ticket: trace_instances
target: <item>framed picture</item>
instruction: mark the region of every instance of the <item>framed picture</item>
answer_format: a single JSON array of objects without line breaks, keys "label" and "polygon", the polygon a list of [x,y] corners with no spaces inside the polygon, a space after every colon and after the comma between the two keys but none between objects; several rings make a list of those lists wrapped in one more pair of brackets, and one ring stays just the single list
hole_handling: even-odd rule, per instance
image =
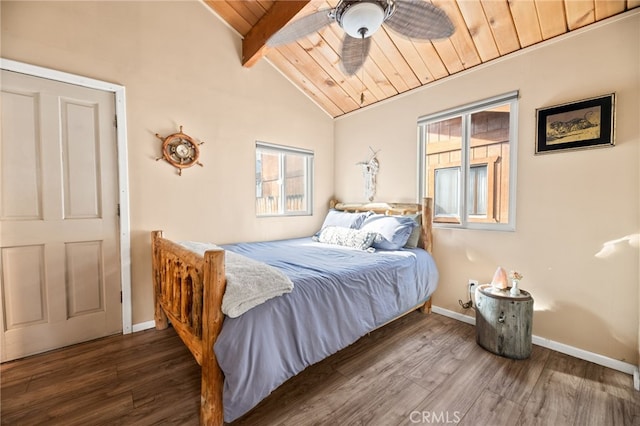
[{"label": "framed picture", "polygon": [[540,109],[536,109],[537,123],[536,154],[540,154],[563,150],[569,150],[602,147],[614,145],[614,124],[615,94],[609,94],[603,96]]}]

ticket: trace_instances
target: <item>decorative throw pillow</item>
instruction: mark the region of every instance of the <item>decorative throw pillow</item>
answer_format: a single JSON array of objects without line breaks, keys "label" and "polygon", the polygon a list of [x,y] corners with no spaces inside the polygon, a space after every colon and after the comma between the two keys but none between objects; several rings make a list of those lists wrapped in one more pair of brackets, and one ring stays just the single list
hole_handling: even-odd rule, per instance
[{"label": "decorative throw pillow", "polygon": [[372,246],[376,248],[390,250],[400,250],[407,242],[413,229],[418,226],[415,220],[407,216],[391,216],[380,214],[375,214],[368,217],[362,225],[361,230],[371,232],[375,232],[377,236]]},{"label": "decorative throw pillow", "polygon": [[372,244],[376,236],[375,233],[360,230],[341,227],[330,226],[321,230],[318,240],[319,242],[349,247],[364,250],[368,249]]}]

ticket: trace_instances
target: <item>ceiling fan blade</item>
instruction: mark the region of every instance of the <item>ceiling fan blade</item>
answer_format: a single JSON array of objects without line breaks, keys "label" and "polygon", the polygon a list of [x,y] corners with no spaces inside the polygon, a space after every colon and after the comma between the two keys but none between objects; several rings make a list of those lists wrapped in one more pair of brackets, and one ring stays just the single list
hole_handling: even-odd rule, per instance
[{"label": "ceiling fan blade", "polygon": [[341,66],[346,75],[354,75],[363,65],[369,53],[371,42],[371,37],[363,38],[355,38],[345,34],[342,47],[341,58]]},{"label": "ceiling fan blade", "polygon": [[394,31],[401,35],[409,38],[427,40],[447,38],[453,34],[455,30],[454,25],[444,11],[430,3],[420,0],[396,0],[396,9],[392,16],[387,19],[384,23]]},{"label": "ceiling fan blade", "polygon": [[309,15],[303,17],[288,24],[272,35],[266,43],[267,46],[272,47],[280,46],[294,42],[299,39],[317,31],[321,29],[321,28],[334,22],[335,19],[331,13],[332,9],[325,9],[323,10],[319,10]]}]

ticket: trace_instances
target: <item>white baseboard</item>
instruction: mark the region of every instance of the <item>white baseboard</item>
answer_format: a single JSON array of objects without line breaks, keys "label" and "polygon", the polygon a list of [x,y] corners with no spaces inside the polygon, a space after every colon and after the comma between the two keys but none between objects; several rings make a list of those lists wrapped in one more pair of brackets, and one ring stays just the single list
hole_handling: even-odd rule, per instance
[{"label": "white baseboard", "polygon": [[135,324],[132,326],[132,332],[137,332],[153,328],[155,327],[155,321],[153,320],[145,322],[141,323]]},{"label": "white baseboard", "polygon": [[[637,366],[598,354],[574,347],[545,338],[534,335],[532,337],[532,343],[537,345],[584,360],[619,371],[627,374],[634,375],[634,385],[637,390],[640,385],[640,378]],[[445,309],[437,306],[432,306],[432,312],[474,325],[475,325],[475,317],[473,317]]]},{"label": "white baseboard", "polygon": [[475,326],[475,317],[470,316],[459,313],[435,306],[432,306],[432,312],[445,316],[467,323]]},{"label": "white baseboard", "polygon": [[532,338],[534,344],[581,359],[632,375],[636,367],[632,364],[621,361],[598,354],[574,347],[534,335]]}]

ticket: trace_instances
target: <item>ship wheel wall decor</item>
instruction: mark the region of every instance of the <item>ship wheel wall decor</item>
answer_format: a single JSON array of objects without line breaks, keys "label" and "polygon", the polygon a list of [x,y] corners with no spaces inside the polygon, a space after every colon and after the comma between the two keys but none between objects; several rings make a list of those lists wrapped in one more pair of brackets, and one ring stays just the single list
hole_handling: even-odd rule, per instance
[{"label": "ship wheel wall decor", "polygon": [[162,152],[163,156],[156,158],[156,161],[163,159],[178,169],[178,174],[182,175],[182,169],[190,167],[196,164],[203,166],[198,160],[199,156],[199,146],[205,142],[198,142],[193,138],[183,132],[183,126],[180,126],[180,131],[164,138],[156,133],[156,137],[163,141],[162,148]]}]

